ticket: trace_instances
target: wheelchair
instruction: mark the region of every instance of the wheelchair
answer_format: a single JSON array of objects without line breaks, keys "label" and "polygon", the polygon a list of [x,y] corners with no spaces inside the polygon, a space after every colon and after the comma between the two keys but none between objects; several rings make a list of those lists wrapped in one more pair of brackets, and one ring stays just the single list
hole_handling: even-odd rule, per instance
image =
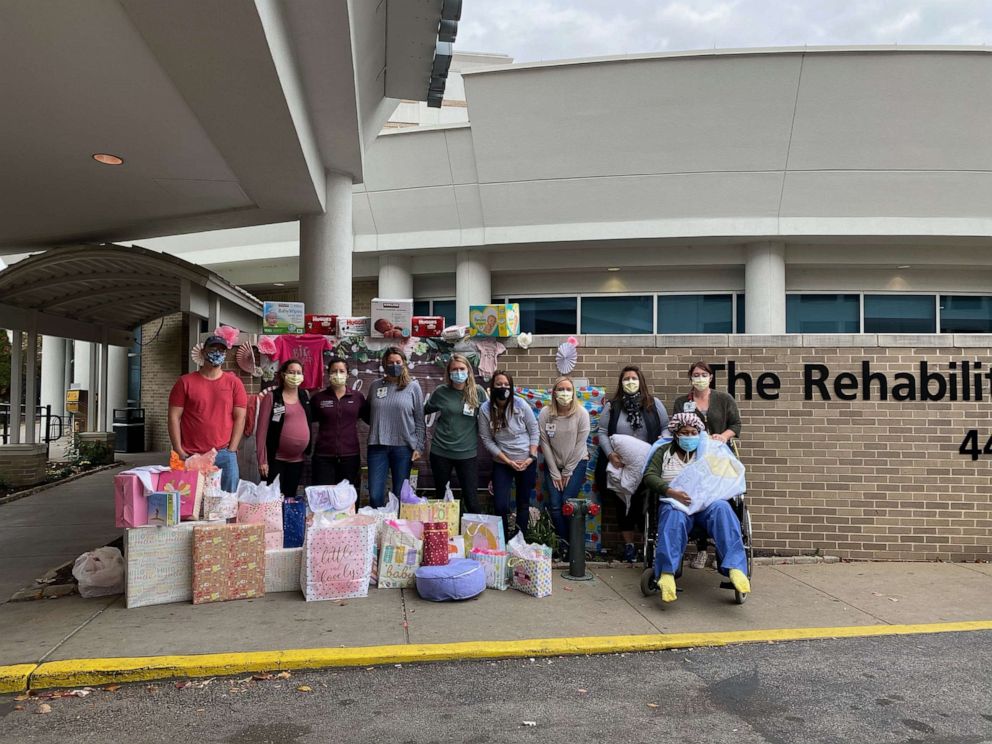
[{"label": "wheelchair", "polygon": [[[654,574],[655,551],[658,529],[659,496],[647,493],[643,501],[645,510],[644,521],[645,526],[643,555],[645,567],[641,575],[640,586],[642,594],[647,597],[659,591]],[[750,581],[752,577],[753,562],[752,527],[751,518],[746,503],[744,492],[729,501],[740,523],[743,544],[745,549],[747,568],[746,573]],[[689,534],[687,545],[706,544],[707,548],[715,546],[701,525],[696,525]],[[741,605],[746,601],[748,595],[738,592],[730,581],[725,580],[720,583],[720,588],[732,590],[735,595],[736,604]],[[736,457],[740,460],[737,439],[732,439],[730,445]],[[682,575],[682,564],[674,575],[677,581]]]}]

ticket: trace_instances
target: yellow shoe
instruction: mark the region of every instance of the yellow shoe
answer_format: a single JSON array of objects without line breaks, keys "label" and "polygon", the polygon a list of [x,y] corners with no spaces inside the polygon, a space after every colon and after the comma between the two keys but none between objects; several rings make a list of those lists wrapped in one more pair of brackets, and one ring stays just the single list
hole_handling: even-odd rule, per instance
[{"label": "yellow shoe", "polygon": [[730,569],[728,577],[736,590],[742,594],[747,594],[751,591],[749,579],[740,569]]},{"label": "yellow shoe", "polygon": [[677,595],[674,574],[662,573],[658,581],[658,585],[661,593],[661,598],[664,603],[676,601]]}]

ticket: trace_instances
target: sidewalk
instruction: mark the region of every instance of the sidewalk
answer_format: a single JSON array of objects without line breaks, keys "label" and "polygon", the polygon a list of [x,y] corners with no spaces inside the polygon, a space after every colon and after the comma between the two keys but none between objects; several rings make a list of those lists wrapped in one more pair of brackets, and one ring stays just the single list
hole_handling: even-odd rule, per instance
[{"label": "sidewalk", "polygon": [[[569,583],[556,572],[553,596],[539,600],[515,591],[486,591],[480,598],[461,603],[436,604],[421,600],[413,590],[371,590],[368,599],[306,603],[298,593],[272,594],[260,599],[207,605],[173,604],[127,610],[121,597],[84,600],[80,596],[0,605],[0,666],[66,660],[279,651],[290,649],[324,649],[322,659],[333,649],[466,642],[489,642],[605,636],[624,636],[814,628],[853,629],[883,626],[992,620],[992,564],[844,563],[803,565],[762,565],[755,568],[752,594],[744,606],[734,605],[732,592],[718,588],[719,576],[712,570],[685,570],[678,602],[663,606],[656,595],[645,599],[639,591],[640,568],[594,569],[595,581]],[[120,534],[113,527],[112,471],[84,478],[0,508],[0,586],[7,595],[51,567]]]}]

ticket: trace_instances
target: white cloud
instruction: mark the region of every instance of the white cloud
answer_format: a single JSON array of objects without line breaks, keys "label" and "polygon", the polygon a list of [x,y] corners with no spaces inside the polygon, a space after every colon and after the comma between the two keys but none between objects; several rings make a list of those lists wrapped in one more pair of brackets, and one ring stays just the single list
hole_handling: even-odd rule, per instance
[{"label": "white cloud", "polygon": [[992,0],[465,0],[456,49],[508,53],[518,61],[546,60],[628,53],[737,47],[850,44],[986,44],[992,41]]}]

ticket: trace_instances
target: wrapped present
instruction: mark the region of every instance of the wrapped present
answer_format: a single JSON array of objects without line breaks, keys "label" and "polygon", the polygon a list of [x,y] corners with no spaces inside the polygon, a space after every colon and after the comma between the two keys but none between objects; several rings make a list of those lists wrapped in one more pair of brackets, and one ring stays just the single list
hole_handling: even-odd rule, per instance
[{"label": "wrapped present", "polygon": [[446,522],[426,522],[423,526],[423,555],[421,565],[426,566],[436,566],[445,565],[449,562],[448,543],[448,527]]},{"label": "wrapped present", "polygon": [[265,573],[264,524],[225,524],[213,526],[196,526],[193,532],[193,572],[192,579],[194,604],[245,599],[263,596],[265,592]]},{"label": "wrapped present", "polygon": [[174,491],[154,492],[149,494],[147,502],[148,506],[148,515],[147,524],[157,526],[174,526],[180,522],[181,503],[180,494]]},{"label": "wrapped present", "polygon": [[283,532],[283,548],[300,548],[303,544],[307,523],[307,505],[305,501],[292,499],[287,499],[282,502],[283,516],[282,524]]},{"label": "wrapped present", "polygon": [[385,520],[383,528],[382,542],[380,547],[378,581],[379,588],[413,588],[416,584],[416,570],[421,564],[423,545],[423,526],[420,522],[401,520]]},{"label": "wrapped present", "polygon": [[449,561],[455,558],[461,558],[466,556],[464,536],[458,535],[457,536],[449,537],[448,542]]},{"label": "wrapped present", "polygon": [[160,492],[173,491],[179,493],[181,504],[180,517],[184,520],[199,520],[202,514],[201,505],[204,481],[203,474],[196,470],[171,470],[158,474],[155,483],[155,490]]},{"label": "wrapped present", "polygon": [[469,311],[470,335],[482,337],[499,337],[503,338],[518,335],[520,331],[519,326],[520,315],[519,304],[513,303],[511,304],[481,305],[471,305]]},{"label": "wrapped present", "polygon": [[475,548],[494,550],[504,550],[506,546],[504,535],[502,517],[494,515],[474,514],[466,514],[462,516],[461,531],[465,543],[466,557]]},{"label": "wrapped present", "polygon": [[115,506],[115,525],[119,528],[139,527],[147,524],[148,503],[147,496],[156,489],[157,474],[169,470],[166,466],[145,466],[124,471],[114,476]]},{"label": "wrapped present", "polygon": [[430,522],[445,522],[448,529],[449,536],[459,535],[460,513],[460,501],[455,501],[429,499],[419,503],[400,503],[400,518],[411,521]]},{"label": "wrapped present", "polygon": [[358,514],[371,517],[376,520],[376,536],[373,557],[373,564],[370,585],[377,585],[378,579],[379,552],[381,544],[385,519],[398,519],[399,502],[395,495],[391,494],[386,505],[378,508],[367,506],[358,510]]},{"label": "wrapped present", "polygon": [[308,530],[304,544],[300,578],[300,585],[307,601],[355,598],[367,596],[371,576],[376,527],[375,519],[362,515],[356,515],[345,519],[325,523]]},{"label": "wrapped present", "polygon": [[485,571],[487,588],[492,588],[502,591],[507,589],[509,585],[508,572],[508,565],[509,553],[505,551],[488,550],[476,548],[469,553],[470,558],[482,564]]},{"label": "wrapped present", "polygon": [[265,551],[265,593],[271,593],[299,591],[302,563],[303,547],[297,548],[283,548]]},{"label": "wrapped present", "polygon": [[130,608],[179,602],[189,602],[192,598],[192,550],[194,526],[201,523],[185,522],[171,527],[146,526],[128,529],[125,534],[126,593],[126,606]]},{"label": "wrapped present", "polygon": [[510,587],[539,598],[552,595],[552,551],[550,547],[538,544],[528,544],[520,532],[507,545],[509,556],[507,562],[510,574]]}]

